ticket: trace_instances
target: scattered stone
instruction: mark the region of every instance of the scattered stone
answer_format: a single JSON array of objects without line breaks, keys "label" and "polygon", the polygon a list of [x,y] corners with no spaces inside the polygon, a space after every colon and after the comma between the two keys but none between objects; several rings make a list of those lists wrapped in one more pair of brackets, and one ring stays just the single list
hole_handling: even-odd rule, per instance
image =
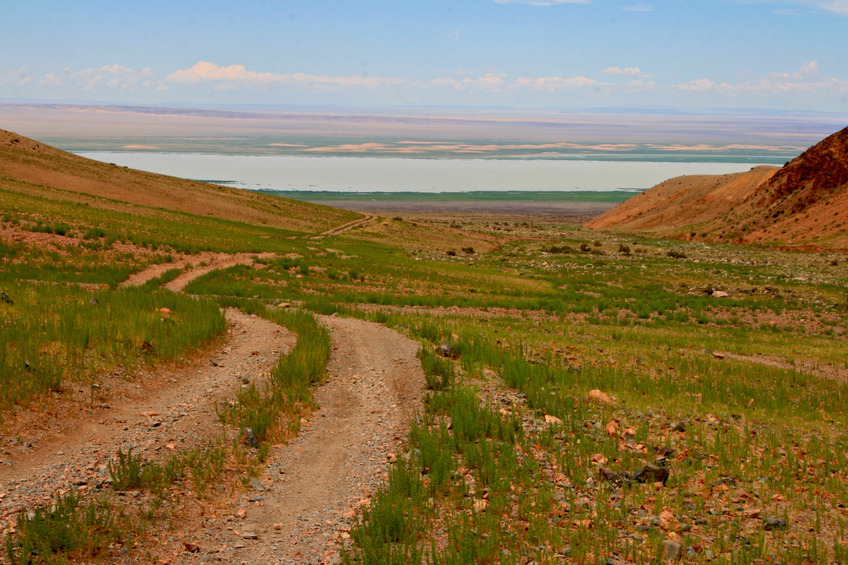
[{"label": "scattered stone", "polygon": [[243,444],[249,447],[254,448],[259,448],[260,444],[258,439],[251,428],[246,427],[241,429],[241,439]]},{"label": "scattered stone", "polygon": [[674,449],[668,446],[664,446],[656,448],[655,447],[655,451],[659,457],[670,457],[676,453]]},{"label": "scattered stone", "polygon": [[259,536],[254,532],[244,531],[241,535],[242,538],[248,540],[257,540]]},{"label": "scattered stone", "polygon": [[717,298],[725,298],[729,296],[727,292],[718,290],[713,290],[711,294],[712,297]]},{"label": "scattered stone", "polygon": [[186,551],[190,553],[199,553],[201,548],[199,547],[201,546],[191,543],[187,542],[183,542]]},{"label": "scattered stone", "polygon": [[594,389],[589,392],[588,397],[591,400],[595,400],[608,405],[612,405],[612,399],[608,395],[598,389]]},{"label": "scattered stone", "polygon": [[711,482],[711,486],[724,485],[728,487],[735,487],[737,483],[735,479],[732,475],[724,474],[719,476],[717,480],[712,483]]},{"label": "scattered stone", "polygon": [[669,476],[669,469],[649,463],[636,470],[633,474],[632,479],[639,483],[654,483],[661,482],[665,486]]},{"label": "scattered stone", "polygon": [[250,482],[251,487],[257,490],[265,490],[266,488],[264,484],[260,481],[254,477],[252,477],[249,482]]},{"label": "scattered stone", "polygon": [[602,465],[598,467],[598,474],[601,479],[614,485],[615,486],[621,486],[625,482],[629,482],[629,478],[626,473],[620,473]]},{"label": "scattered stone", "polygon": [[682,422],[678,422],[672,426],[672,431],[679,432],[684,432],[686,431],[686,427],[684,423]]},{"label": "scattered stone", "polygon": [[546,413],[544,417],[545,423],[553,425],[560,424],[562,424],[562,420],[552,415],[547,414]]},{"label": "scattered stone", "polygon": [[681,545],[673,540],[663,540],[663,559],[666,561],[675,561],[679,558],[680,554]]},{"label": "scattered stone", "polygon": [[676,518],[673,513],[667,510],[663,510],[660,514],[657,520],[657,524],[665,531],[677,531],[679,528],[679,524]]},{"label": "scattered stone", "polygon": [[89,302],[92,306],[96,306],[99,302],[96,297],[92,297],[89,301]]},{"label": "scattered stone", "polygon": [[5,303],[10,305],[14,305],[14,301],[4,292],[0,292],[0,300]]},{"label": "scattered stone", "polygon": [[781,530],[786,529],[787,525],[786,521],[780,518],[773,516],[768,516],[763,519],[764,528],[766,531]]},{"label": "scattered stone", "polygon": [[447,358],[451,358],[451,359],[455,358],[455,351],[451,344],[447,342],[444,342],[436,348],[436,353],[441,356]]}]

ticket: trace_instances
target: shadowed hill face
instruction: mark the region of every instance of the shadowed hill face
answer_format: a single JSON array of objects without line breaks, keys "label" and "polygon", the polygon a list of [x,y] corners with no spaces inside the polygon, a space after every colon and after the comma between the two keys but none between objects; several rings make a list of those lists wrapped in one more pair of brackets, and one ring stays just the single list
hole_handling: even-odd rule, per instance
[{"label": "shadowed hill face", "polygon": [[4,179],[26,183],[32,191],[41,186],[63,190],[71,200],[74,194],[89,195],[132,204],[218,218],[283,229],[310,233],[319,232],[360,217],[357,213],[226,187],[138,171],[77,156],[5,130],[0,130],[0,188],[16,190],[17,183],[3,183]]},{"label": "shadowed hill face", "polygon": [[797,212],[831,194],[848,183],[848,127],[822,141],[783,167],[764,187],[764,193],[771,196],[770,200],[764,195],[762,203],[769,205],[784,199],[792,199],[793,212]]},{"label": "shadowed hill face", "polygon": [[664,182],[617,207],[589,223],[586,227],[645,232],[655,235],[696,237],[701,239],[745,243],[773,243],[798,246],[809,245],[848,248],[848,127],[822,141],[780,169],[762,166],[737,175],[681,177]]}]

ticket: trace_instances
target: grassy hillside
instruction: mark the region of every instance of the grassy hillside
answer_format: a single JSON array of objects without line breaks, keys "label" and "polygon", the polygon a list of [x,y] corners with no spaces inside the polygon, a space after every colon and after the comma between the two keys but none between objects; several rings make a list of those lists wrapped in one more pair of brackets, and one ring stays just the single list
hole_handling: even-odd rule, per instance
[{"label": "grassy hillside", "polygon": [[[5,329],[0,335],[0,433],[12,440],[16,419],[35,410],[47,426],[63,394],[116,373],[131,381],[142,369],[185,357],[222,335],[221,305],[233,305],[298,329],[308,346],[280,371],[304,376],[295,396],[276,389],[243,395],[220,415],[231,424],[258,419],[271,430],[274,418],[300,418],[320,356],[330,349],[309,312],[355,316],[389,325],[419,340],[430,390],[425,412],[415,424],[387,479],[351,533],[347,559],[365,563],[658,563],[670,556],[693,563],[824,562],[848,561],[848,366],[845,361],[848,265],[841,255],[795,253],[591,232],[575,226],[524,219],[417,223],[383,219],[341,235],[318,239],[293,229],[152,206],[6,178],[0,191],[0,311]],[[156,531],[178,525],[184,500],[242,488],[263,457],[218,445],[203,454],[182,454],[163,464],[120,459],[159,505],[128,519],[124,498],[110,491],[85,495],[122,535],[121,550],[157,553]],[[200,252],[271,251],[251,264],[210,272],[176,295],[160,287],[176,273],[165,273],[139,289],[123,289],[119,283],[143,268]],[[28,533],[66,519],[67,507],[46,505],[37,515],[22,513],[15,531],[2,524],[11,556],[28,563]],[[98,522],[78,526],[88,545],[56,548],[58,558],[86,560],[97,551],[107,561],[121,555]],[[238,477],[230,482],[183,470],[190,466]],[[435,347],[448,341],[455,350],[451,359],[436,356]],[[209,493],[193,492],[188,476],[200,476]],[[282,301],[292,304],[297,314],[273,309]]]},{"label": "grassy hillside", "polygon": [[359,217],[357,213],[279,198],[271,198],[264,194],[133,170],[80,157],[4,130],[0,130],[0,188],[33,195],[47,195],[54,198],[58,193],[49,189],[60,189],[64,194],[63,199],[73,202],[82,202],[98,207],[137,213],[140,207],[156,210],[164,210],[299,232],[319,232]]}]

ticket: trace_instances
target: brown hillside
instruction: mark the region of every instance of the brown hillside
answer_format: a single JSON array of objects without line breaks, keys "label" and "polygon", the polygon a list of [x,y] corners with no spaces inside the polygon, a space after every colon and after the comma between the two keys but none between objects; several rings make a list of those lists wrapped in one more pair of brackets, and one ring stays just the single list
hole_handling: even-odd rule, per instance
[{"label": "brown hillside", "polygon": [[673,178],[637,195],[588,223],[587,227],[595,229],[613,228],[618,230],[651,232],[660,235],[676,235],[695,226],[705,229],[731,212],[755,192],[758,187],[773,176],[779,168],[762,166],[743,173],[723,175],[707,175],[685,176]]},{"label": "brown hillside", "polygon": [[680,177],[666,181],[620,205],[587,224],[591,228],[603,228],[647,233],[660,236],[695,237],[708,240],[840,248],[848,248],[848,127],[825,139],[779,169],[772,167],[757,167],[747,172],[732,175]]},{"label": "brown hillside", "polygon": [[3,182],[9,180],[140,205],[290,230],[308,232],[319,232],[360,217],[358,213],[275,197],[259,193],[139,171],[100,162],[74,155],[25,137],[0,129],[0,187],[15,190],[19,184]]}]

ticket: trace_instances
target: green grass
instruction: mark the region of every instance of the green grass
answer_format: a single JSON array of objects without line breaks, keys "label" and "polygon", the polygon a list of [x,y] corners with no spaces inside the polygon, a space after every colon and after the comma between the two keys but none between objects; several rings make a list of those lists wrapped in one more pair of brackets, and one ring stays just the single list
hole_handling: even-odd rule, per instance
[{"label": "green grass", "polygon": [[[266,387],[247,387],[220,416],[231,428],[251,427],[266,447],[248,454],[256,463],[268,454],[267,444],[296,433],[301,415],[313,407],[310,391],[323,378],[331,341],[309,312],[356,316],[400,329],[424,344],[419,355],[429,391],[424,415],[410,427],[408,444],[356,528],[345,559],[362,563],[604,563],[609,559],[658,564],[663,541],[672,534],[657,524],[663,512],[672,512],[685,559],[697,563],[749,563],[755,560],[822,563],[845,560],[848,494],[848,386],[846,382],[846,264],[829,255],[787,254],[773,250],[650,240],[634,236],[588,233],[570,225],[449,218],[428,223],[494,237],[500,248],[482,253],[477,240],[459,237],[446,249],[422,240],[393,240],[412,225],[394,219],[364,230],[321,240],[287,239],[289,232],[138,208],[138,215],[108,209],[103,200],[86,207],[35,195],[0,191],[4,225],[48,233],[58,242],[52,249],[36,250],[23,243],[0,242],[0,287],[15,303],[0,302],[0,392],[5,410],[76,381],[94,381],[99,371],[157,363],[195,349],[224,330],[219,306],[235,306],[285,326],[298,335],[297,347],[275,367]],[[164,461],[143,460],[135,453],[119,453],[112,466],[113,486],[161,498],[179,482],[190,482],[200,494],[246,452],[243,447],[217,444]],[[198,299],[167,293],[158,288],[180,272],[172,271],[138,289],[117,289],[119,282],[147,264],[167,262],[173,252],[198,251],[276,251],[280,256],[206,274],[186,289]],[[606,482],[598,466],[629,476],[644,464],[656,462],[661,446],[674,451],[661,462],[671,471],[667,485]],[[743,517],[752,509],[788,520],[788,530],[764,531],[761,518]],[[117,241],[133,241],[154,253],[130,255],[115,251]],[[436,356],[433,348],[447,340],[455,348],[455,361]],[[17,560],[25,554],[28,535],[8,541]],[[43,513],[31,531],[61,530]],[[611,406],[588,399],[595,388],[615,398]],[[64,555],[95,555],[99,549],[78,548]],[[136,526],[121,521],[118,530],[131,534]],[[87,501],[76,501],[75,514],[85,514]],[[726,290],[728,298],[710,296],[712,290]],[[286,310],[270,306],[282,301],[294,305]]]},{"label": "green grass", "polygon": [[4,328],[0,336],[0,406],[7,408],[16,403],[25,403],[35,396],[49,390],[60,392],[66,382],[90,383],[98,372],[120,368],[130,371],[142,363],[152,364],[174,359],[201,346],[225,331],[225,321],[215,302],[195,299],[165,291],[151,292],[141,288],[97,289],[42,283],[7,282],[4,289],[14,304],[0,303]]},{"label": "green grass", "polygon": [[110,545],[132,537],[138,533],[138,527],[131,517],[115,509],[108,499],[102,498],[85,501],[74,492],[58,497],[51,509],[36,508],[30,516],[22,512],[18,517],[15,536],[6,536],[5,551],[8,562],[17,565],[27,565],[35,561],[50,565],[58,565],[81,560],[99,559],[107,553]]},{"label": "green grass", "polygon": [[242,301],[230,299],[222,303],[229,306],[239,305],[251,313],[260,315],[286,328],[297,335],[297,344],[291,352],[281,357],[271,373],[264,389],[260,390],[254,384],[240,393],[234,405],[222,413],[223,422],[238,428],[251,428],[260,443],[289,436],[299,429],[300,415],[307,410],[315,407],[311,394],[312,385],[323,380],[331,346],[328,331],[318,324],[312,315],[304,311],[270,309],[255,301],[248,307]]}]

